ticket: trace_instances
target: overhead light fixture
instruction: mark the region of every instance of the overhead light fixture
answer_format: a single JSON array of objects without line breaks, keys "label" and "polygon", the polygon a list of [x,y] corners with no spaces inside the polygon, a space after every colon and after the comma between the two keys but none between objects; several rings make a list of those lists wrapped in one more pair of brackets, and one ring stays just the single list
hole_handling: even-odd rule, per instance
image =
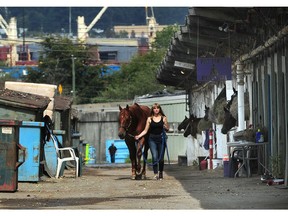
[{"label": "overhead light fixture", "polygon": [[186,73],[184,71],[180,71],[180,73],[184,75]]},{"label": "overhead light fixture", "polygon": [[222,31],[227,32],[229,28],[229,25],[227,23],[223,23],[223,25],[218,27],[219,31]]}]

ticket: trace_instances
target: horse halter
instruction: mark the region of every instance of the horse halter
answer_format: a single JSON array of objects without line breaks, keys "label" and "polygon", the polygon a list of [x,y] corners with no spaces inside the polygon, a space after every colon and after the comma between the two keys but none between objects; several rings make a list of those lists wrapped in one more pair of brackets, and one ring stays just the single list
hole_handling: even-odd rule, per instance
[{"label": "horse halter", "polygon": [[120,125],[120,128],[122,128],[127,132],[132,123],[132,117],[133,116],[129,115],[130,120],[128,126],[122,125]]}]

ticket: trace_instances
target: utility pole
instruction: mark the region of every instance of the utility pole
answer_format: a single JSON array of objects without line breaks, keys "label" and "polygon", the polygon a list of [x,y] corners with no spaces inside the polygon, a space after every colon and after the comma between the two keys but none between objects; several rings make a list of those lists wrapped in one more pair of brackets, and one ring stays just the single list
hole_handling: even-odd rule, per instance
[{"label": "utility pole", "polygon": [[75,59],[73,55],[71,55],[72,63],[72,89],[73,99],[73,103],[75,103],[76,96],[75,87],[75,63],[74,61]]},{"label": "utility pole", "polygon": [[72,34],[71,21],[71,7],[69,7],[69,38],[72,38]]}]

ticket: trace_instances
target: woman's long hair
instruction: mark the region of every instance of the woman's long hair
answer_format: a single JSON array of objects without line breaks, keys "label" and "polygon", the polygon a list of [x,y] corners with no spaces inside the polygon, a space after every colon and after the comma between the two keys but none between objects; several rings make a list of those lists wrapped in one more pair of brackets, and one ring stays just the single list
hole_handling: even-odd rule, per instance
[{"label": "woman's long hair", "polygon": [[150,115],[151,113],[151,118],[154,114],[154,109],[152,109],[156,107],[160,109],[160,111],[159,112],[161,116],[165,116],[165,115],[160,104],[158,103],[154,103],[151,108]]}]

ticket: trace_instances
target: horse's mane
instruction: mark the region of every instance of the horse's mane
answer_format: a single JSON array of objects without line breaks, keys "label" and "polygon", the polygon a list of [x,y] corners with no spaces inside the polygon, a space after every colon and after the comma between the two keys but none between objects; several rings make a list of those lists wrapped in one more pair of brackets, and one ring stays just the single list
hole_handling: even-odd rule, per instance
[{"label": "horse's mane", "polygon": [[138,129],[139,130],[143,130],[145,127],[146,121],[150,113],[150,109],[149,107],[144,105],[140,105],[136,103],[135,103],[129,107],[129,111],[131,116],[132,116],[134,127]]},{"label": "horse's mane", "polygon": [[226,84],[219,94],[215,100],[216,101],[217,101],[223,98],[226,98]]},{"label": "horse's mane", "polygon": [[209,108],[208,118],[211,122],[219,124],[222,124],[224,121],[223,107],[226,106],[227,102],[226,97],[226,84],[223,89],[222,89],[220,93],[215,100],[214,103],[210,109]]},{"label": "horse's mane", "polygon": [[210,108],[205,105],[205,114],[203,118],[199,121],[198,126],[198,130],[201,131],[206,131],[206,130],[211,128],[212,127],[212,123],[209,119],[209,114]]},{"label": "horse's mane", "polygon": [[142,105],[140,105],[136,103],[135,103],[129,107],[129,110],[131,114],[132,115],[138,119],[139,118],[146,117],[144,110],[144,106]]},{"label": "horse's mane", "polygon": [[[245,92],[244,95],[244,104],[245,116],[245,120],[249,120],[250,115],[249,98],[249,92]],[[237,121],[238,119],[238,98],[237,100],[238,95],[235,95],[237,96],[233,99],[233,103],[231,105],[229,110],[230,112]]]},{"label": "horse's mane", "polygon": [[227,109],[230,110],[231,106],[235,97],[236,99],[238,95],[238,91],[236,91],[236,90],[233,86],[233,92],[234,92],[232,96],[231,97],[231,98],[228,102],[226,106]]}]

